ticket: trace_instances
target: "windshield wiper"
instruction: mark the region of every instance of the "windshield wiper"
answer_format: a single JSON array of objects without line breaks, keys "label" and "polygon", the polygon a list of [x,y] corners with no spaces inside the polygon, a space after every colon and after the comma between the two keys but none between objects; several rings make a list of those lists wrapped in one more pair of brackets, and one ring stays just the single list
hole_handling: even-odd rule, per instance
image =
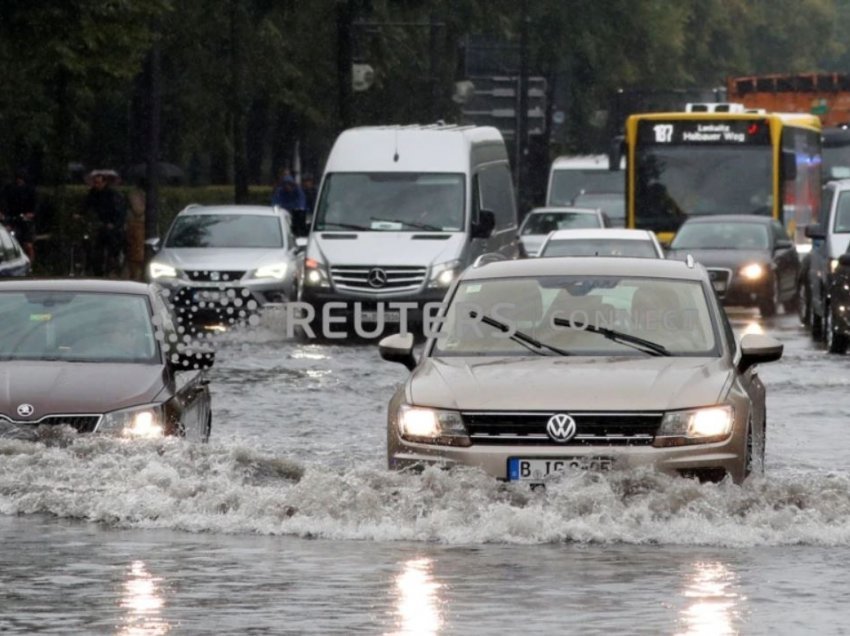
[{"label": "windshield wiper", "polygon": [[479,314],[474,311],[470,311],[469,316],[474,319],[480,318],[481,322],[497,329],[504,333],[509,333],[508,338],[538,355],[546,355],[542,350],[548,350],[562,356],[570,356],[570,352],[542,342],[523,332],[514,329],[512,333],[510,326],[489,316]]},{"label": "windshield wiper", "polygon": [[396,223],[428,231],[443,231],[441,227],[429,224],[413,222],[400,219],[388,219],[376,217],[370,217],[370,220],[379,222]]},{"label": "windshield wiper", "polygon": [[654,356],[672,356],[671,352],[663,345],[629,334],[608,328],[586,323],[572,321],[565,319],[556,317],[552,320],[555,325],[579,329],[593,333],[597,333],[608,339],[621,344],[627,345]]},{"label": "windshield wiper", "polygon": [[357,231],[369,231],[370,228],[361,225],[348,223],[334,222],[327,222],[322,224],[322,230],[329,226]]}]

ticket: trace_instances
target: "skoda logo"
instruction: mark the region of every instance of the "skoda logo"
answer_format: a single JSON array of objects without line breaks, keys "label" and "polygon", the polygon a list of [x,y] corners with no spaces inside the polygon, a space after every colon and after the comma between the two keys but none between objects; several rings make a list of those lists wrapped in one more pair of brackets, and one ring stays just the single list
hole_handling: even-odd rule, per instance
[{"label": "skoda logo", "polygon": [[17,408],[17,412],[18,416],[23,417],[29,417],[33,414],[35,409],[32,405],[27,403],[22,403]]},{"label": "skoda logo", "polygon": [[370,286],[374,288],[380,288],[385,286],[387,282],[387,274],[382,268],[374,268],[367,274],[367,280]]},{"label": "skoda logo", "polygon": [[552,440],[558,443],[565,443],[572,439],[576,433],[576,424],[574,419],[570,415],[560,413],[551,416],[548,421],[546,427],[547,433]]}]

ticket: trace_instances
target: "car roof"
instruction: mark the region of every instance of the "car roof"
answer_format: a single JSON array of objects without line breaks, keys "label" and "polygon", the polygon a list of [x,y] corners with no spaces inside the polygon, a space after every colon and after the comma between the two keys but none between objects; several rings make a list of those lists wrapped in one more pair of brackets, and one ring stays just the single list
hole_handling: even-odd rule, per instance
[{"label": "car roof", "polygon": [[827,186],[831,186],[838,190],[850,190],[850,179],[835,179],[837,180],[832,180],[827,183]]},{"label": "car roof", "polygon": [[269,206],[224,204],[220,205],[204,205],[192,204],[183,209],[179,215],[209,215],[218,214],[243,215],[278,216],[286,212],[281,208]]},{"label": "car roof", "polygon": [[549,206],[547,207],[541,207],[532,209],[528,214],[529,216],[533,214],[552,213],[573,213],[598,215],[600,212],[598,208],[575,207],[567,206]]},{"label": "car roof", "polygon": [[25,292],[36,291],[94,293],[103,293],[149,295],[152,287],[145,283],[123,280],[101,279],[53,278],[26,278],[22,279],[0,281],[0,291],[12,291]]},{"label": "car roof", "polygon": [[648,230],[624,229],[598,228],[583,228],[581,229],[563,229],[554,231],[549,235],[550,240],[576,240],[599,239],[628,240],[652,241],[652,238]]},{"label": "car roof", "polygon": [[687,219],[686,224],[701,223],[724,222],[759,223],[767,225],[772,223],[775,220],[771,217],[751,215],[708,215],[710,216],[694,217]]},{"label": "car roof", "polygon": [[569,275],[588,276],[636,276],[698,281],[705,281],[707,276],[705,269],[699,263],[689,267],[688,262],[661,259],[621,257],[547,257],[515,260],[497,261],[466,269],[460,278],[465,281],[502,278]]}]

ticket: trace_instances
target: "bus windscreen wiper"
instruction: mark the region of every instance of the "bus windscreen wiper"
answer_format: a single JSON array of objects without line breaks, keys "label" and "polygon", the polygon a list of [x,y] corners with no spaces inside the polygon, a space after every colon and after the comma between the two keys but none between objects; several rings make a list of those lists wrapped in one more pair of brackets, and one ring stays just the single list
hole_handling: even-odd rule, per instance
[{"label": "bus windscreen wiper", "polygon": [[469,314],[470,318],[476,319],[480,319],[482,323],[493,327],[508,335],[509,339],[525,347],[529,350],[539,355],[546,355],[543,351],[548,350],[562,356],[570,356],[570,352],[542,342],[525,333],[518,330],[511,331],[511,327],[505,323],[488,316],[480,314],[472,310]]},{"label": "bus windscreen wiper", "polygon": [[351,230],[358,231],[369,231],[371,228],[356,224],[336,222],[326,222],[322,224],[322,231],[330,226],[338,228]]},{"label": "bus windscreen wiper", "polygon": [[370,220],[378,222],[395,223],[427,231],[443,231],[442,228],[434,225],[423,223],[413,222],[400,219],[388,219],[376,217],[370,217]]},{"label": "bus windscreen wiper", "polygon": [[552,321],[555,325],[578,329],[593,333],[597,333],[608,339],[640,350],[651,355],[658,356],[672,356],[671,352],[663,345],[629,334],[608,328],[586,323],[571,321],[567,319],[555,317]]}]

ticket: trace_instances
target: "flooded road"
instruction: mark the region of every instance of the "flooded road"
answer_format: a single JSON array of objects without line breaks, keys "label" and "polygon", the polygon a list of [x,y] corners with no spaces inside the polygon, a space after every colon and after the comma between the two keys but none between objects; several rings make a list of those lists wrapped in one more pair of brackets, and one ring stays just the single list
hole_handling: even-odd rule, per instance
[{"label": "flooded road", "polygon": [[744,484],[701,484],[646,472],[572,473],[543,491],[499,483],[471,470],[402,475],[385,471],[385,409],[388,398],[407,371],[379,360],[375,346],[310,344],[286,340],[265,329],[222,336],[212,380],[215,421],[210,445],[170,442],[134,444],[99,438],[55,439],[39,444],[0,439],[0,632],[156,634],[183,633],[492,633],[496,631],[679,634],[845,633],[844,609],[850,597],[850,466],[845,435],[850,358],[830,356],[812,343],[790,315],[764,323],[746,313],[733,316],[737,332],[763,330],[786,343],[784,360],[760,369],[768,390],[767,476]]}]

